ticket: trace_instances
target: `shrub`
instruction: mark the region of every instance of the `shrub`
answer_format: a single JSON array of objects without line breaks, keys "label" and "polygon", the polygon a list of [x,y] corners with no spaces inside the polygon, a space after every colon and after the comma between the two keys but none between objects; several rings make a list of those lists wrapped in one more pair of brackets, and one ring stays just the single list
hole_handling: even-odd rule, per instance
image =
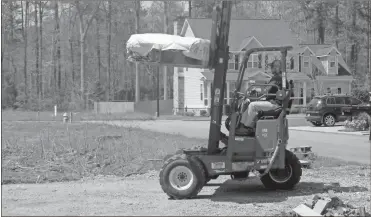
[{"label": "shrub", "polygon": [[345,128],[350,129],[356,131],[364,131],[368,129],[370,127],[371,123],[371,118],[367,113],[363,112],[364,113],[360,113],[358,116],[354,117],[352,121],[348,120],[345,121]]},{"label": "shrub", "polygon": [[193,112],[185,112],[185,116],[195,116],[195,113]]},{"label": "shrub", "polygon": [[352,91],[352,96],[353,96],[359,99],[364,102],[369,102],[370,98],[369,91],[365,88],[354,88]]},{"label": "shrub", "polygon": [[207,116],[207,111],[205,110],[200,110],[200,116]]}]

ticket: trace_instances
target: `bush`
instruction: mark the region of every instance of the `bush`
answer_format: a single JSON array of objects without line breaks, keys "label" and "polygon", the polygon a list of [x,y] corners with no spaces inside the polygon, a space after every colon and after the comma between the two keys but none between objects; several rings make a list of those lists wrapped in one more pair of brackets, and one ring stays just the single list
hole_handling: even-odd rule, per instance
[{"label": "bush", "polygon": [[369,91],[365,88],[354,88],[352,91],[352,96],[353,96],[359,99],[364,102],[369,102],[370,98],[370,96]]},{"label": "bush", "polygon": [[363,131],[368,130],[371,124],[371,118],[367,113],[363,112],[364,113],[360,113],[358,116],[354,117],[352,121],[348,120],[345,121],[345,127],[346,129],[350,129],[356,131]]},{"label": "bush", "polygon": [[205,110],[200,110],[200,116],[207,116],[207,111]]},{"label": "bush", "polygon": [[195,113],[193,112],[185,112],[185,116],[195,116]]}]

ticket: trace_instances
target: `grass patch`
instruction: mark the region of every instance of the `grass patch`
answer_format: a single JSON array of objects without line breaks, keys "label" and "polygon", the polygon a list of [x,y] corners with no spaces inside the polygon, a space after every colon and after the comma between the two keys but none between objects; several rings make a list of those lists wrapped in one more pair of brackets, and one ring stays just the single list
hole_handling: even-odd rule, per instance
[{"label": "grass patch", "polygon": [[[83,177],[98,175],[109,175],[124,176],[134,173],[144,173],[152,169],[157,169],[149,159],[161,159],[181,148],[188,148],[198,145],[206,145],[207,141],[203,139],[195,139],[177,135],[154,132],[133,128],[126,128],[102,124],[80,123],[65,124],[60,122],[2,122],[2,184],[19,183],[37,183],[78,180]],[[339,167],[353,165],[365,167],[366,165],[354,162],[347,162],[339,159],[317,156],[311,168],[334,167]],[[157,163],[161,165],[162,161]]]},{"label": "grass patch", "polygon": [[187,138],[179,135],[173,135],[153,132],[132,128],[125,128],[100,124],[77,123],[65,124],[58,122],[2,122],[2,184],[17,183],[36,183],[77,180],[83,177],[94,175],[111,175],[124,176],[128,174],[145,172],[151,169],[151,163],[147,159],[161,159],[168,154],[172,154],[180,148],[188,148],[197,145],[202,145],[207,142],[203,140]]}]

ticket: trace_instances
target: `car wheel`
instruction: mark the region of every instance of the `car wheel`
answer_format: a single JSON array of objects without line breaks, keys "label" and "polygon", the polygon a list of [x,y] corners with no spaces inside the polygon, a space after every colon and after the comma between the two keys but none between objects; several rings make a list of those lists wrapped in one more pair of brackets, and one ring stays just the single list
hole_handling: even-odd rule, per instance
[{"label": "car wheel", "polygon": [[310,122],[315,126],[321,126],[323,124],[320,122]]},{"label": "car wheel", "polygon": [[334,126],[336,121],[335,116],[331,114],[328,114],[324,116],[324,122],[325,126]]}]

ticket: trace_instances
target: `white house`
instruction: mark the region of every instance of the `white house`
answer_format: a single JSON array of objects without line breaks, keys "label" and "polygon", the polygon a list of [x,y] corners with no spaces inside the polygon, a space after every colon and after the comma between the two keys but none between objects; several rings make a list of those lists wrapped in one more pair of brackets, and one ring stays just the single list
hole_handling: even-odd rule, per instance
[{"label": "white house", "polygon": [[[295,80],[295,92],[296,100],[295,104],[306,104],[314,92],[329,92],[329,87],[331,92],[342,93],[350,92],[350,82],[353,80],[349,69],[341,56],[340,52],[332,45],[321,45],[299,44],[299,41],[290,30],[289,24],[282,20],[274,19],[239,19],[237,20],[231,20],[230,28],[229,43],[230,58],[227,73],[225,95],[224,103],[229,103],[234,89],[238,74],[238,69],[242,51],[257,47],[279,46],[290,45],[294,46],[294,50],[289,52],[287,59],[287,70],[289,79]],[[201,109],[206,109],[210,107],[213,72],[207,69],[191,68],[179,68],[175,67],[173,81],[174,95],[173,106],[176,111],[180,111],[185,109],[197,111]],[[250,82],[261,83],[267,82],[271,78],[269,66],[268,64],[280,57],[280,53],[276,52],[265,52],[251,55],[247,67],[245,74],[244,81],[245,88]],[[211,19],[186,19],[183,24],[175,22],[174,34],[189,37],[194,37],[210,39],[210,35]]]}]

